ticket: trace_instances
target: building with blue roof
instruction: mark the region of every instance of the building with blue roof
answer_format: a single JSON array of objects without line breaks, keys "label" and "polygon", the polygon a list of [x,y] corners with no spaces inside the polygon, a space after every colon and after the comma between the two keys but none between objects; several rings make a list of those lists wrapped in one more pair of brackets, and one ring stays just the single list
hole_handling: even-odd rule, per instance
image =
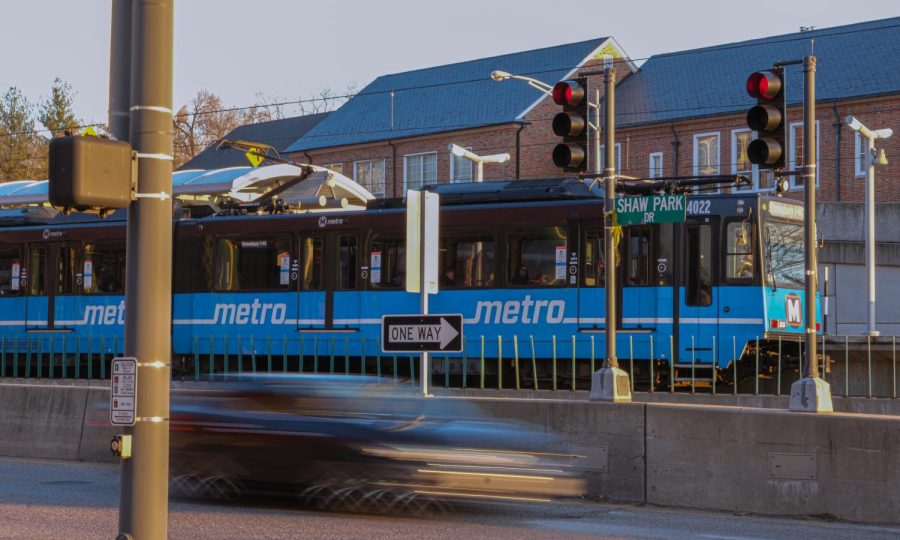
[{"label": "building with blue roof", "polygon": [[[558,109],[544,94],[520,80],[493,81],[489,74],[497,69],[550,83],[601,67],[604,58],[612,58],[617,70],[617,158],[622,174],[638,177],[669,175],[742,173],[752,177],[754,190],[771,190],[772,176],[758,171],[747,162],[745,149],[752,137],[743,118],[754,102],[745,92],[745,80],[751,72],[768,68],[777,61],[803,58],[812,49],[817,59],[819,182],[820,200],[859,200],[861,193],[856,179],[862,175],[856,135],[845,126],[842,118],[851,113],[872,126],[897,126],[900,83],[900,17],[768,37],[698,49],[653,55],[637,69],[611,37],[381,76],[285,150],[299,159],[336,168],[382,196],[394,196],[422,184],[474,180],[472,163],[450,155],[446,145],[456,143],[481,155],[510,152],[510,161],[485,167],[486,179],[534,178],[561,175],[549,156],[558,139],[550,130],[550,121]],[[787,67],[789,120],[788,162],[796,165],[801,144],[802,67]],[[879,175],[879,193],[886,200],[900,200],[900,191],[890,171]],[[884,142],[889,157],[897,154],[898,136]]]},{"label": "building with blue roof", "polygon": [[520,80],[494,81],[491,76],[492,71],[499,70],[551,83],[573,76],[576,72],[600,65],[604,58],[619,62],[621,73],[629,73],[636,69],[612,37],[598,39],[381,76],[287,148],[292,157],[328,166],[354,178],[374,193],[383,196],[401,195],[405,189],[431,183],[474,180],[472,162],[451,155],[447,145],[454,143],[482,154],[510,152],[510,162],[485,167],[486,179],[517,178],[540,173],[529,159],[533,152],[526,150],[539,143],[549,143],[549,122],[542,122],[550,112],[540,106],[546,102],[544,93]]},{"label": "building with blue roof", "polygon": [[[225,139],[250,141],[264,144],[273,147],[280,153],[328,116],[326,112],[243,125],[236,128],[223,137]],[[246,166],[248,162],[243,152],[233,150],[219,151],[217,147],[220,141],[216,141],[186,162],[177,168],[180,171],[196,169],[208,170],[229,167]]]}]

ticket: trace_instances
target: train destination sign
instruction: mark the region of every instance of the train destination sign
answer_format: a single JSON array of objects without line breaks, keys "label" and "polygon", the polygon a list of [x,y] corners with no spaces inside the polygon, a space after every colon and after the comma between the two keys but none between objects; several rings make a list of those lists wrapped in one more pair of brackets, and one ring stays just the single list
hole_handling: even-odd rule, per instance
[{"label": "train destination sign", "polygon": [[461,314],[440,314],[436,315],[387,315],[382,317],[382,352],[402,352],[406,353],[425,352],[461,352],[463,344],[463,318]]},{"label": "train destination sign", "polygon": [[660,195],[621,197],[616,199],[615,207],[619,225],[629,225],[685,222],[686,218],[686,195]]}]

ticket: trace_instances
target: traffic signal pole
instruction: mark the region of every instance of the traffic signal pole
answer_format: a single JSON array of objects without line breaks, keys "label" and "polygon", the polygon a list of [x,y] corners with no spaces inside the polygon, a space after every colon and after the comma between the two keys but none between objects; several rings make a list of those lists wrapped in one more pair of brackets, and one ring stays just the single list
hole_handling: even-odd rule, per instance
[{"label": "traffic signal pole", "polygon": [[807,55],[803,60],[804,83],[803,166],[802,175],[805,192],[805,304],[804,308],[805,334],[805,356],[804,377],[792,384],[789,408],[791,411],[820,413],[833,411],[829,384],[819,377],[817,350],[816,309],[817,277],[816,211],[816,136],[815,85],[816,57]]},{"label": "traffic signal pole", "polygon": [[[606,314],[605,318],[606,356],[604,367],[593,374],[590,399],[596,401],[631,402],[631,387],[627,373],[619,368],[616,349],[617,313],[616,266],[616,247],[614,243],[616,174],[615,149],[615,86],[616,74],[614,68],[607,68],[604,72],[605,95],[604,108],[605,123],[603,128],[605,140],[604,158],[605,194],[604,217],[606,265],[605,272]],[[595,160],[599,166],[599,153]]]},{"label": "traffic signal pole", "polygon": [[[132,458],[123,460],[121,485],[118,538],[161,539],[167,538],[169,446],[169,392],[171,363],[172,153],[173,0],[137,0],[131,3],[131,59],[130,142],[137,155],[137,191],[144,194],[167,193],[168,197],[142,197],[132,202],[128,209],[127,238],[125,356],[135,357],[138,363],[136,423],[133,428]],[[118,17],[122,2],[115,2],[113,24],[122,23]]]}]

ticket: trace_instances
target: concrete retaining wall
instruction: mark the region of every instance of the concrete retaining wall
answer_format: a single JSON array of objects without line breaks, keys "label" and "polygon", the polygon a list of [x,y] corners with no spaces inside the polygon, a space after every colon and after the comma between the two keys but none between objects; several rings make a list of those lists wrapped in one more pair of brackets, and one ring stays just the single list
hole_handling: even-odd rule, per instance
[{"label": "concrete retaining wall", "polygon": [[[813,415],[746,407],[652,403],[610,404],[579,400],[444,396],[427,401],[428,410],[465,417],[476,407],[485,416],[527,422],[558,436],[558,441],[541,450],[576,454],[584,457],[575,461],[587,469],[590,493],[615,500],[756,513],[792,515],[830,515],[841,519],[900,524],[900,416],[851,414]],[[107,444],[116,430],[106,424],[108,389],[86,385],[0,384],[0,455],[111,462]]]}]

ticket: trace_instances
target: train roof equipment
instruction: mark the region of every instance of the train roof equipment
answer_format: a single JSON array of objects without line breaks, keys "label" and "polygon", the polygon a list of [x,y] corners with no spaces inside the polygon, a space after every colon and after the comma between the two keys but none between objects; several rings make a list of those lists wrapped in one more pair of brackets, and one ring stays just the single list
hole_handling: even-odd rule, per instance
[{"label": "train roof equipment", "polygon": [[[210,170],[186,170],[173,173],[172,195],[179,207],[188,209],[201,207],[218,214],[228,208],[241,207],[278,209],[279,212],[302,212],[333,211],[343,209],[363,209],[375,196],[351,179],[321,166],[279,163],[255,168],[247,166]],[[0,224],[22,224],[51,219],[58,213],[49,204],[47,180],[20,180],[0,184]]]}]

